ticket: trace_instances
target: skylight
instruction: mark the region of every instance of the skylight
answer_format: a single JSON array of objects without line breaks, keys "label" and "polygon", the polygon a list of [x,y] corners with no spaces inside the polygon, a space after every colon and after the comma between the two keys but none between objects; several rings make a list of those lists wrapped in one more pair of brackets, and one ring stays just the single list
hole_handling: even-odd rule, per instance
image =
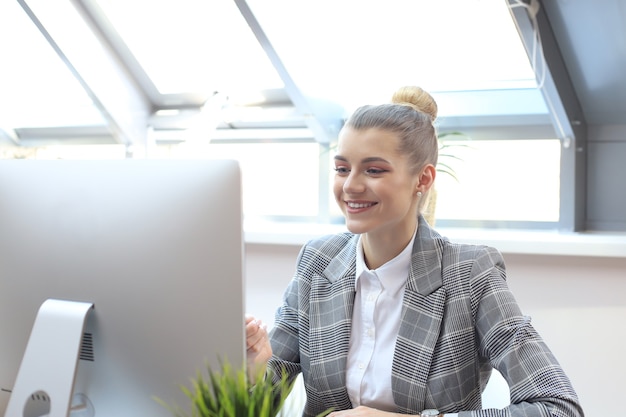
[{"label": "skylight", "polygon": [[156,1],[148,0],[97,0],[98,4],[161,94],[199,93],[210,94],[215,91],[223,92],[236,90],[282,88],[282,83],[267,57],[243,18],[233,0],[213,0],[209,1],[195,0]]},{"label": "skylight", "polygon": [[[197,108],[216,92],[229,95],[253,94],[263,90],[291,91],[277,65],[282,65],[298,90],[306,98],[336,105],[348,112],[357,105],[385,101],[398,86],[409,84],[419,85],[441,97],[435,97],[459,116],[504,109],[500,101],[475,94],[473,100],[496,103],[495,110],[478,108],[475,101],[464,104],[449,93],[512,90],[535,91],[528,100],[510,99],[511,103],[528,103],[521,113],[547,113],[537,89],[532,68],[512,20],[505,0],[389,0],[384,2],[356,0],[248,0],[163,0],[83,0],[75,3],[94,17],[90,26],[101,33],[140,86],[133,96],[139,99],[145,95],[151,102],[146,111],[164,108]],[[4,39],[19,39],[19,42],[3,42],[0,46],[3,62],[0,89],[1,130],[7,133],[19,128],[105,125],[111,113],[124,126],[124,109],[97,108],[68,67],[17,2],[0,2],[0,35]],[[249,7],[260,28],[253,31],[240,8],[242,3]],[[92,72],[89,77],[101,76],[100,86],[107,85],[111,74],[105,70]],[[268,41],[260,44],[259,30]],[[30,0],[23,3],[43,4],[38,1]],[[66,17],[61,14],[58,18],[61,24]]]},{"label": "skylight", "polygon": [[103,124],[103,118],[79,82],[55,52],[21,7],[17,1],[2,1],[0,5],[0,42],[0,53],[2,60],[0,67],[0,128],[75,126],[98,124]]},{"label": "skylight", "polygon": [[[252,11],[291,76],[306,95],[321,97],[338,102],[347,108],[368,102],[385,100],[394,89],[403,84],[418,84],[431,91],[455,91],[535,87],[534,75],[504,0],[392,0],[388,1],[336,0],[297,1],[289,0],[249,0]],[[148,0],[96,0],[160,92],[166,94],[196,91],[229,93],[247,89],[281,88],[283,84],[233,0],[184,0],[155,2]]]}]

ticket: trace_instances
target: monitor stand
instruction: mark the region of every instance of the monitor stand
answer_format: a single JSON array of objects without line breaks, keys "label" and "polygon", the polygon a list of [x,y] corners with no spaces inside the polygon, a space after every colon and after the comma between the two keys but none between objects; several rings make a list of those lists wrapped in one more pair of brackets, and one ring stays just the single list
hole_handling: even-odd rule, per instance
[{"label": "monitor stand", "polygon": [[[80,401],[87,398],[72,398],[77,366],[87,315],[94,308],[92,303],[48,299],[41,306],[37,314],[31,333],[5,413],[5,417],[37,417],[41,416],[58,417],[69,417],[73,401]],[[77,415],[89,417],[89,404],[78,404]]]}]

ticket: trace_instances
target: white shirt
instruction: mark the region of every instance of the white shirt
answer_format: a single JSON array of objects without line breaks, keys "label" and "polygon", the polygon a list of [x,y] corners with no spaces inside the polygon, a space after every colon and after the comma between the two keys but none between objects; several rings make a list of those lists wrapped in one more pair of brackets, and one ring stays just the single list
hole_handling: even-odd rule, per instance
[{"label": "white shirt", "polygon": [[401,319],[402,303],[407,278],[409,273],[413,243],[413,237],[402,252],[394,258],[375,270],[369,270],[365,263],[361,238],[359,237],[356,259],[356,293],[352,324],[352,330],[349,347],[346,380],[346,385],[353,407],[363,405],[385,411],[396,411],[391,386],[391,370],[396,341]]}]

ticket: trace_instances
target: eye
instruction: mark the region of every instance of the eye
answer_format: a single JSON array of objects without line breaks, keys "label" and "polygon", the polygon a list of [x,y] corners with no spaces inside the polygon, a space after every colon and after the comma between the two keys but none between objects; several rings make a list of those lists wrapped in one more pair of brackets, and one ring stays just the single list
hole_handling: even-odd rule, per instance
[{"label": "eye", "polygon": [[336,171],[337,175],[347,175],[350,171],[347,167],[339,166],[337,167],[335,167],[334,170]]},{"label": "eye", "polygon": [[369,175],[375,176],[380,175],[386,172],[388,172],[388,170],[377,168],[368,168],[365,172]]}]

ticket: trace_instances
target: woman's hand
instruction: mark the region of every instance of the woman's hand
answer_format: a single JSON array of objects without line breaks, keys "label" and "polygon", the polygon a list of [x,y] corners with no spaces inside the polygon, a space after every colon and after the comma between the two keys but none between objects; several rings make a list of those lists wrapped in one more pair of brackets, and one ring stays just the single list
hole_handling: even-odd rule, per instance
[{"label": "woman's hand", "polygon": [[363,406],[360,406],[354,409],[333,412],[327,415],[330,417],[400,417],[400,414],[391,412],[386,412]]},{"label": "woman's hand", "polygon": [[246,344],[247,350],[246,354],[247,360],[248,376],[253,384],[257,376],[263,374],[267,364],[272,355],[272,351],[270,343],[266,324],[250,315],[246,315],[245,320]]}]

